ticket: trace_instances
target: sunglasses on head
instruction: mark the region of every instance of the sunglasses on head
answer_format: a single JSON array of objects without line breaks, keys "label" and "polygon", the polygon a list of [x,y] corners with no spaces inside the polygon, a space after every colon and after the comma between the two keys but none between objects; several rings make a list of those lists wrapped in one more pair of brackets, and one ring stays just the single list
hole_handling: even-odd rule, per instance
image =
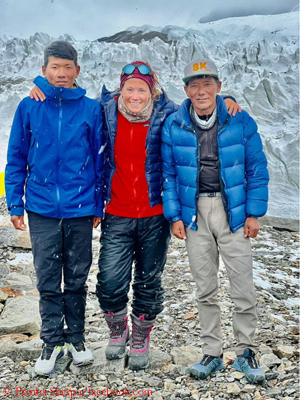
[{"label": "sunglasses on head", "polygon": [[139,65],[131,64],[127,64],[129,65],[124,66],[122,70],[122,76],[125,75],[129,75],[133,73],[136,69],[143,75],[147,76],[152,76],[152,72],[149,66],[143,64]]}]

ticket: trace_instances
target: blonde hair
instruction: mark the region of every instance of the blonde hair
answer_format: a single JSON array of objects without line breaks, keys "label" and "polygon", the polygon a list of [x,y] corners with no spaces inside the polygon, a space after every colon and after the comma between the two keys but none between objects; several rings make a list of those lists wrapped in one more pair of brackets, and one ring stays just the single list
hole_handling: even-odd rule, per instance
[{"label": "blonde hair", "polygon": [[159,98],[162,93],[162,88],[160,83],[158,79],[158,73],[155,71],[149,66],[151,69],[152,73],[154,77],[154,82],[155,82],[152,94],[151,95],[153,101],[155,101]]}]

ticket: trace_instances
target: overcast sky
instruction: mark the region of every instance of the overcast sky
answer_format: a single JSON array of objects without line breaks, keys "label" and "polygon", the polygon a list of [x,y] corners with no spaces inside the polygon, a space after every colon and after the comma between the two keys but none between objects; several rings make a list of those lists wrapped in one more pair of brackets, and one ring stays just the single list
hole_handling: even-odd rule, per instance
[{"label": "overcast sky", "polygon": [[155,26],[176,25],[188,28],[192,24],[196,23],[200,18],[205,17],[217,10],[227,15],[229,10],[259,14],[271,14],[289,11],[298,5],[298,0],[213,0],[206,1],[199,0],[0,0],[0,36],[6,34],[26,38],[37,32],[47,33],[54,38],[65,33],[71,34],[75,39],[82,40],[86,39],[93,40],[105,36],[109,36],[132,26],[151,25]]}]

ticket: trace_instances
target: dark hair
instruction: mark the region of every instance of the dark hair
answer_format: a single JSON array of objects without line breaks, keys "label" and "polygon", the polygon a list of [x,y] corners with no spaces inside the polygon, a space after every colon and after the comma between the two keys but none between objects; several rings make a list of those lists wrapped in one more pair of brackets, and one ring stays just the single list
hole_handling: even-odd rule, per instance
[{"label": "dark hair", "polygon": [[65,59],[72,60],[74,61],[75,67],[77,67],[77,63],[78,57],[77,52],[73,46],[67,42],[65,41],[55,41],[46,46],[44,50],[44,66],[46,69],[49,61],[49,57],[53,56],[53,57]]},{"label": "dark hair", "polygon": [[190,78],[192,79],[189,79],[186,83],[185,81],[185,86],[188,87],[190,80],[193,79],[193,78],[200,79],[204,78],[213,77],[218,85],[219,81],[219,79],[210,75],[197,75],[192,77]]}]

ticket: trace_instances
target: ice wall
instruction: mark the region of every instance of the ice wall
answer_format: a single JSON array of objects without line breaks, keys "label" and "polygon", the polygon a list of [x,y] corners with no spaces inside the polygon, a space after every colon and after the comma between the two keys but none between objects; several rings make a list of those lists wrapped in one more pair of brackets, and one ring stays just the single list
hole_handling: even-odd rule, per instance
[{"label": "ice wall", "polygon": [[[171,26],[161,28],[148,26],[134,27],[104,40],[94,41],[77,41],[69,35],[58,38],[70,41],[78,50],[82,71],[79,78],[79,84],[87,89],[87,94],[93,98],[98,96],[104,82],[110,90],[117,87],[122,66],[128,62],[140,59],[149,62],[155,70],[159,73],[161,84],[173,100],[180,103],[185,97],[181,80],[184,66],[194,58],[201,56],[212,58],[220,69],[223,83],[222,93],[229,93],[235,97],[241,106],[255,118],[262,136],[269,164],[271,178],[270,187],[270,199],[268,215],[276,217],[298,219],[299,215],[299,41],[299,12],[292,12],[287,14],[267,16],[253,16],[227,19],[205,24],[197,24],[188,29]],[[54,39],[45,34],[37,33],[28,39],[0,37],[0,152],[1,156],[0,171],[4,169],[8,137],[13,116],[18,103],[23,97],[29,94],[33,78],[41,72],[43,46]]]}]

